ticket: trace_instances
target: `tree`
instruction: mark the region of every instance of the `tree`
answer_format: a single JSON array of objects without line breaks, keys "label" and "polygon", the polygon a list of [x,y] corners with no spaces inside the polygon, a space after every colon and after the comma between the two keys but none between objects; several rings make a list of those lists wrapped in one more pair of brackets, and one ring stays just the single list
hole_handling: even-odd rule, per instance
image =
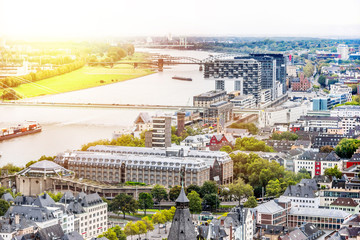
[{"label": "tree", "polygon": [[137,234],[139,233],[139,229],[137,224],[136,224],[131,221],[129,221],[126,225],[124,229],[124,231],[127,236],[131,236],[131,240],[132,238],[132,236]]},{"label": "tree", "polygon": [[281,194],[281,189],[282,191],[279,180],[277,179],[275,180],[270,180],[267,185],[266,188],[266,196],[274,196],[279,197]]},{"label": "tree", "polygon": [[164,224],[166,222],[166,218],[163,213],[159,211],[160,212],[156,212],[152,217],[152,221],[156,224],[159,224],[159,235],[160,233],[160,224]]},{"label": "tree", "polygon": [[105,232],[98,236],[98,238],[105,237],[110,240],[118,240],[118,238],[115,232],[110,228],[111,229],[109,229]]},{"label": "tree", "polygon": [[333,168],[329,168],[325,169],[324,175],[333,177],[340,178],[342,177],[342,172],[339,170],[337,165],[336,164]]},{"label": "tree", "polygon": [[56,202],[59,202],[63,195],[63,193],[59,192],[56,194],[51,192],[47,192],[50,197]]},{"label": "tree", "polygon": [[4,215],[7,211],[10,206],[10,205],[6,200],[2,199],[0,199],[0,216],[4,216]]},{"label": "tree", "polygon": [[200,192],[200,196],[205,196],[207,194],[217,194],[218,192],[218,184],[217,186],[216,182],[212,181],[205,181],[202,186]]},{"label": "tree", "polygon": [[138,208],[138,202],[132,197],[124,193],[121,193],[116,196],[111,203],[110,206],[109,205],[111,211],[117,212],[121,211],[123,213],[123,217],[125,220],[125,214],[128,213],[136,213]]},{"label": "tree", "polygon": [[193,184],[192,184],[187,187],[185,192],[189,193],[193,191],[194,191],[200,194],[201,190],[201,187],[197,185]]},{"label": "tree", "polygon": [[166,223],[169,221],[171,221],[173,219],[173,215],[171,211],[169,210],[163,210],[162,212],[165,217],[165,233],[167,233]]},{"label": "tree", "polygon": [[10,163],[7,164],[1,168],[0,169],[1,169],[0,173],[4,172],[8,172],[6,173],[10,174],[16,173],[22,170],[23,168],[15,166],[14,164]]},{"label": "tree", "polygon": [[179,195],[181,190],[181,186],[177,185],[177,186],[172,187],[169,192],[169,198],[171,201],[175,201]]},{"label": "tree", "polygon": [[244,204],[244,207],[249,208],[255,208],[257,205],[257,201],[255,197],[253,196],[251,196],[251,198],[250,196]]},{"label": "tree", "polygon": [[123,231],[119,225],[114,226],[116,227],[111,228],[116,234],[117,239],[120,240],[126,240],[126,235],[124,231]]},{"label": "tree", "polygon": [[360,140],[356,139],[353,139],[343,138],[338,144],[335,149],[336,154],[340,157],[343,158],[351,158],[354,152],[359,148],[360,144]]},{"label": "tree", "polygon": [[152,188],[151,193],[153,197],[158,203],[160,206],[160,202],[163,200],[166,200],[168,197],[167,191],[166,191],[165,187],[158,184],[157,184]]},{"label": "tree", "polygon": [[135,223],[137,227],[139,229],[138,233],[139,237],[140,240],[140,235],[143,234],[147,233],[147,229],[146,224],[142,221],[138,221]]},{"label": "tree", "polygon": [[314,73],[314,67],[309,60],[305,66],[304,66],[303,70],[306,77],[311,77]]},{"label": "tree", "polygon": [[320,152],[327,153],[329,153],[333,151],[334,149],[332,146],[328,145],[324,146],[323,145],[320,149]]},{"label": "tree", "polygon": [[287,132],[277,133],[276,132],[272,134],[271,139],[276,140],[287,140],[294,141],[298,139],[298,135],[297,134],[286,131]]},{"label": "tree", "polygon": [[318,79],[318,83],[323,87],[327,86],[326,85],[326,77],[324,75],[320,75]]},{"label": "tree", "polygon": [[203,199],[203,201],[205,204],[210,206],[212,210],[215,209],[217,209],[220,205],[221,202],[217,194],[213,193],[209,194],[206,194]]},{"label": "tree", "polygon": [[145,145],[145,140],[143,139],[137,138],[130,134],[126,134],[128,135],[123,135],[116,139],[111,140],[111,141],[106,139],[100,140],[99,140],[85,144],[82,146],[81,151],[86,151],[89,147],[99,145],[106,145],[125,146],[140,147],[144,147]]},{"label": "tree", "polygon": [[228,152],[226,153],[231,153],[232,151],[232,150],[231,146],[227,145],[226,145],[222,147],[221,146],[220,151]]},{"label": "tree", "polygon": [[151,194],[150,193],[142,192],[139,195],[139,199],[138,201],[140,209],[143,209],[144,211],[145,216],[146,214],[146,210],[153,207],[153,198]]},{"label": "tree", "polygon": [[249,184],[245,184],[243,180],[240,178],[233,183],[229,185],[230,193],[231,195],[235,197],[235,199],[239,201],[239,206],[240,206],[242,198],[247,197],[249,197],[253,195],[253,188]]},{"label": "tree", "polygon": [[257,134],[259,130],[254,123],[234,123],[230,125],[229,128],[243,129],[247,129],[251,134],[255,135]]},{"label": "tree", "polygon": [[189,208],[191,213],[200,213],[202,209],[201,203],[202,201],[199,194],[197,192],[193,191],[187,195],[187,196],[189,200]]},{"label": "tree", "polygon": [[[146,236],[148,231],[153,231],[154,229],[153,223],[147,216],[143,218],[142,219],[142,220],[146,226],[147,231],[146,234]],[[147,239],[147,236],[146,237]]]},{"label": "tree", "polygon": [[275,150],[271,147],[266,145],[267,144],[263,141],[258,140],[253,137],[245,137],[243,138],[237,138],[233,150],[252,151],[275,152],[273,151]]}]

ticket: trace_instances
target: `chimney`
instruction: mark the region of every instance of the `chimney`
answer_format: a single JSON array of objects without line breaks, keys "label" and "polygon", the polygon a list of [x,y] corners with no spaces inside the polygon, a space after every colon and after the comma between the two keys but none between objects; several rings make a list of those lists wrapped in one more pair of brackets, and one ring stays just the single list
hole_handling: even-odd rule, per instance
[{"label": "chimney", "polygon": [[230,240],[232,240],[232,223],[230,226]]},{"label": "chimney", "polygon": [[15,216],[15,224],[19,224],[20,222],[20,217],[17,213]]}]

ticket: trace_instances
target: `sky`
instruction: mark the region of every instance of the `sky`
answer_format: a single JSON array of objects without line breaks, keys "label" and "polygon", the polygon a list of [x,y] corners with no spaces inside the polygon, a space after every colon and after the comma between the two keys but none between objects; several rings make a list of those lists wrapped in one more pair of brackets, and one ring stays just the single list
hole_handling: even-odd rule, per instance
[{"label": "sky", "polygon": [[360,0],[236,0],[125,0],[23,0],[0,0],[0,37],[34,39],[65,39],[137,36],[164,36],[170,33],[174,36],[255,36],[263,37],[280,36],[313,37],[360,37]]}]

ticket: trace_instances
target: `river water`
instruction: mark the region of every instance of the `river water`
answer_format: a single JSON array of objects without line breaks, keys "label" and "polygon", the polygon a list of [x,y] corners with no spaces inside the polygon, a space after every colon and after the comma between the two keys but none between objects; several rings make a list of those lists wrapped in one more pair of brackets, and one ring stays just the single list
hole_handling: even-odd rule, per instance
[{"label": "river water", "polygon": [[[29,120],[37,120],[43,127],[43,131],[40,133],[17,138],[0,142],[0,166],[10,163],[21,166],[32,160],[36,160],[43,155],[53,156],[60,152],[79,149],[82,144],[100,139],[110,139],[114,131],[130,127],[140,111],[147,111],[152,115],[164,113],[169,113],[169,111],[130,109],[116,109],[49,107],[11,106],[0,106],[0,128],[8,127]],[[199,71],[199,65],[176,65],[165,69],[161,72],[131,80],[88,89],[54,95],[44,96],[23,100],[34,102],[58,102],[65,103],[74,102],[78,103],[141,104],[182,105],[192,105],[192,97],[203,92],[214,89],[214,82],[203,79],[203,72]],[[139,49],[135,50],[166,54],[173,56],[184,56],[203,59],[214,53],[195,51],[189,51],[154,49]],[[186,77],[191,77],[194,81],[181,81],[171,79],[174,75]]]}]

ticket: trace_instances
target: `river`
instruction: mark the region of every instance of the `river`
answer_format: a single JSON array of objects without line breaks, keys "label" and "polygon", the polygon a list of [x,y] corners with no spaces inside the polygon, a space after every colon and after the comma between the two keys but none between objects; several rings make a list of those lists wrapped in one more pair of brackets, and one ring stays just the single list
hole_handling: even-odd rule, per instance
[{"label": "river", "polygon": [[[0,142],[0,166],[10,163],[21,166],[32,160],[36,160],[43,155],[53,156],[63,151],[80,149],[82,144],[100,139],[111,138],[113,131],[130,127],[140,111],[147,111],[152,115],[166,113],[170,111],[130,109],[105,109],[53,107],[7,106],[0,106],[0,128],[8,127],[29,120],[37,120],[43,127],[43,131],[40,133],[17,138]],[[131,80],[93,88],[23,100],[34,102],[60,102],[64,103],[73,102],[79,103],[138,104],[185,105],[192,105],[192,97],[203,92],[214,89],[214,82],[204,79],[198,65],[177,65],[168,67],[161,72]],[[189,51],[154,49],[139,49],[135,51],[142,51],[165,54],[173,56],[184,56],[203,59],[214,53],[195,51]],[[191,77],[194,81],[181,81],[172,79],[173,75]]]}]

